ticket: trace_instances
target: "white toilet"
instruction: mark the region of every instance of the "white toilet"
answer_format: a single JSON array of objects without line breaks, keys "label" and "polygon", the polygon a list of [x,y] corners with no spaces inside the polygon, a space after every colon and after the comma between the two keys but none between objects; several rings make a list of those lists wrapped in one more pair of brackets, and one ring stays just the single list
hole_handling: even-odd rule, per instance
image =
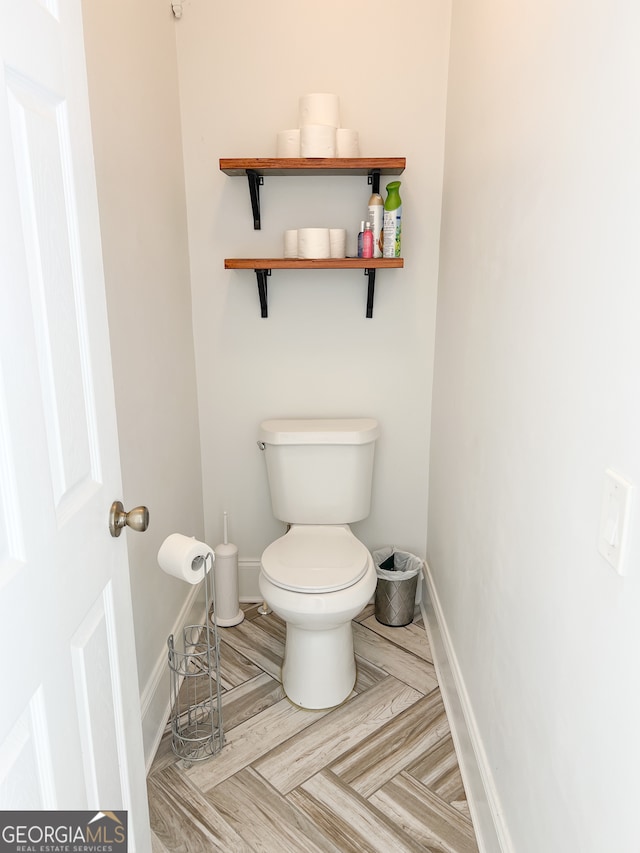
[{"label": "white toilet", "polygon": [[346,699],[354,686],[356,674],[351,621],[364,607],[374,593],[377,578],[374,562],[367,548],[354,536],[348,525],[369,516],[375,442],[379,434],[377,421],[369,418],[352,419],[294,419],[265,421],[260,425],[259,444],[265,453],[273,514],[290,525],[288,532],[268,546],[262,555],[259,585],[264,600],[286,623],[286,640],[282,676],[284,690],[290,700],[303,708],[316,709],[333,707]]}]

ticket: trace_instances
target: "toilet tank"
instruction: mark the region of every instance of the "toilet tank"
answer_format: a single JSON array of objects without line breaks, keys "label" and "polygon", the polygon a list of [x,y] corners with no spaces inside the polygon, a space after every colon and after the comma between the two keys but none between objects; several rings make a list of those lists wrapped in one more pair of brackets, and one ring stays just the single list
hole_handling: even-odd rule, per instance
[{"label": "toilet tank", "polygon": [[369,516],[375,442],[379,434],[377,421],[370,418],[339,419],[277,419],[264,421],[259,428],[259,442],[264,449],[273,513],[277,519],[293,524],[348,524]]}]

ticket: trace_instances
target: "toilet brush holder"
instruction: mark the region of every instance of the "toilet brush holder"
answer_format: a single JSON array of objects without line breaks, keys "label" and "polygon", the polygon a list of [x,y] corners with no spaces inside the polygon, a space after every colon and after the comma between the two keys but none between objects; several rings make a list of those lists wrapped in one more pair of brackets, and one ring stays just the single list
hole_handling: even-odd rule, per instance
[{"label": "toilet brush holder", "polygon": [[244,613],[239,607],[238,584],[238,548],[234,545],[228,543],[219,545],[214,549],[215,555],[214,569],[216,578],[216,588],[217,594],[215,607],[217,625],[224,627],[228,627],[236,625],[242,622],[244,618]]},{"label": "toilet brush holder", "polygon": [[214,566],[216,591],[215,610],[217,626],[230,627],[239,624],[244,620],[244,613],[239,606],[238,571],[238,549],[236,545],[228,542],[227,519],[227,513],[224,512],[224,542],[214,548],[215,556]]}]

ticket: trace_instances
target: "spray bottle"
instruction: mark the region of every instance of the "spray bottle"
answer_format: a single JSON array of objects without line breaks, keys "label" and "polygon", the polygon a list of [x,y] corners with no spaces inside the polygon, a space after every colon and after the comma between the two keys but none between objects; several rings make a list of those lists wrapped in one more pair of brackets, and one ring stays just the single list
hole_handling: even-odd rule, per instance
[{"label": "spray bottle", "polygon": [[402,202],[399,193],[400,181],[393,181],[386,185],[387,193],[387,198],[384,205],[383,238],[383,256],[386,258],[394,258],[401,257]]},{"label": "spray bottle", "polygon": [[371,224],[374,242],[374,252],[372,257],[379,258],[383,256],[383,241],[382,237],[383,221],[383,212],[384,208],[382,196],[378,193],[373,193],[370,197],[368,204],[368,219]]},{"label": "spray bottle", "polygon": [[374,258],[374,242],[371,224],[368,220],[365,224],[365,229],[363,233],[362,256],[364,258]]}]

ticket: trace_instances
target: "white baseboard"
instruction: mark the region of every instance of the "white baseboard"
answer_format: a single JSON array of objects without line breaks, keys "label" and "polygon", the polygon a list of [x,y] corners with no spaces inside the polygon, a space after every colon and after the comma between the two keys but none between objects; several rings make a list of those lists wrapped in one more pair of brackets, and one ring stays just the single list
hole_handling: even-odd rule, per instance
[{"label": "white baseboard", "polygon": [[[166,643],[164,643],[156,664],[142,692],[140,699],[142,720],[144,759],[148,774],[168,720],[170,709],[168,656]],[[178,636],[185,625],[204,624],[205,618],[205,607],[201,584],[196,584],[188,595],[176,619],[171,633]]]},{"label": "white baseboard", "polygon": [[492,774],[451,640],[430,569],[425,562],[423,571],[421,609],[456,750],[479,846],[481,853],[513,853],[513,848],[503,818]]},{"label": "white baseboard", "polygon": [[258,584],[258,580],[260,569],[260,560],[238,560],[238,576],[239,598],[240,602],[253,602],[262,600]]}]

